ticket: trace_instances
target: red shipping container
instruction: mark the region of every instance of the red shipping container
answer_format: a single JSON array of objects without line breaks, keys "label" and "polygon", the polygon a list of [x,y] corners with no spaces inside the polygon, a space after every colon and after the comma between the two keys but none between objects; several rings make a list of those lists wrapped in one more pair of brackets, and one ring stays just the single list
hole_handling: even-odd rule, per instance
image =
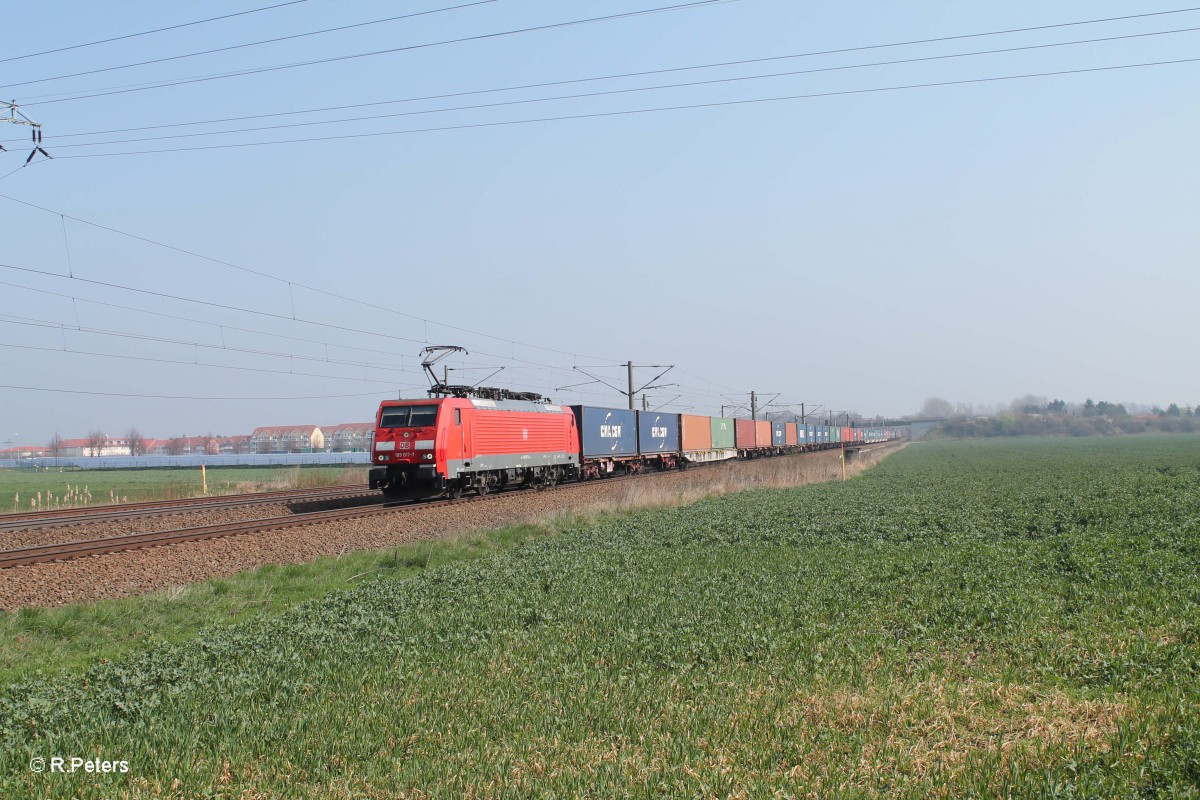
[{"label": "red shipping container", "polygon": [[756,435],[756,446],[760,448],[767,448],[772,446],[773,442],[772,426],[769,421],[755,421]]},{"label": "red shipping container", "polygon": [[706,416],[680,414],[682,451],[706,451],[712,449],[711,417]]},{"label": "red shipping container", "polygon": [[798,445],[798,429],[796,423],[785,423],[785,444],[788,446],[794,446]]},{"label": "red shipping container", "polygon": [[740,450],[754,449],[756,446],[756,428],[754,420],[744,419],[735,419],[735,434],[736,448]]}]

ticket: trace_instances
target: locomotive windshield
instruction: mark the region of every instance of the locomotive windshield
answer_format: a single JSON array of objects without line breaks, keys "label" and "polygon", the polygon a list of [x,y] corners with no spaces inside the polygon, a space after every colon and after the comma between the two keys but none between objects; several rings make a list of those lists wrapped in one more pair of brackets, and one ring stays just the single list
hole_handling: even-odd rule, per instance
[{"label": "locomotive windshield", "polygon": [[435,425],[438,405],[433,404],[405,406],[391,406],[383,408],[379,428],[428,427]]}]

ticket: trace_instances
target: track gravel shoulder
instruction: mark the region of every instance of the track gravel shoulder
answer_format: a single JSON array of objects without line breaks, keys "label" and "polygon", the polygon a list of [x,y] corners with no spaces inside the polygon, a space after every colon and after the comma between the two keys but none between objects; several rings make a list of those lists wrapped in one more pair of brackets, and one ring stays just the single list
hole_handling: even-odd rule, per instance
[{"label": "track gravel shoulder", "polygon": [[291,515],[314,511],[379,503],[378,496],[351,500],[306,500],[302,502],[284,501],[220,509],[201,509],[134,517],[125,519],[66,525],[52,523],[44,527],[0,533],[0,550],[163,531]]},{"label": "track gravel shoulder", "polygon": [[[53,606],[130,596],[226,576],[269,564],[301,563],[358,550],[380,549],[470,530],[485,530],[550,519],[560,514],[613,511],[644,506],[690,502],[709,494],[772,486],[791,486],[837,479],[840,474],[839,452],[831,450],[755,461],[718,464],[686,471],[647,475],[635,480],[573,484],[542,492],[528,491],[499,494],[485,502],[450,505],[431,504],[401,513],[140,550],[106,554],[64,562],[37,564],[0,571],[0,609],[11,610],[26,606]],[[860,452],[850,465],[850,472],[859,472],[904,445],[881,445]],[[227,521],[281,515],[278,505],[220,512],[255,516],[231,516]],[[172,515],[166,528],[221,522],[211,513],[200,521],[180,519],[197,515]],[[157,526],[145,530],[165,530],[159,519]],[[115,535],[114,527],[106,525],[107,535]],[[129,520],[141,524],[152,520]]]}]

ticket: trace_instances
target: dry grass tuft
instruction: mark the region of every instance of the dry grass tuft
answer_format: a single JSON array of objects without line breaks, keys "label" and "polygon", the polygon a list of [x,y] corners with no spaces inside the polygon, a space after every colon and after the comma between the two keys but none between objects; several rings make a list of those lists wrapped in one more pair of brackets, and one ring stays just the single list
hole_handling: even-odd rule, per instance
[{"label": "dry grass tuft", "polygon": [[[588,522],[603,514],[650,507],[673,507],[693,504],[706,498],[762,488],[787,488],[837,480],[841,477],[841,453],[837,449],[757,460],[729,462],[660,475],[659,480],[633,481],[617,484],[605,499],[566,511],[549,512],[535,519],[536,524],[554,526],[569,522]],[[846,475],[851,478],[878,464],[884,457],[903,448],[903,444],[860,451],[846,462]]]}]

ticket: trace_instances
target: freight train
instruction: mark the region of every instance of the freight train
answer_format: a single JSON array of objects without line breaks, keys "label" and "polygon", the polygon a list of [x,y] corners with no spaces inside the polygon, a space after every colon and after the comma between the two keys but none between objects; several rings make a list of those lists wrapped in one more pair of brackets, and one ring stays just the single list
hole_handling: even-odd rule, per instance
[{"label": "freight train", "polygon": [[427,399],[383,401],[377,414],[369,485],[393,499],[457,498],[470,491],[480,495],[510,487],[538,487],[652,470],[683,469],[692,464],[761,457],[861,443],[884,442],[899,438],[896,428],[842,427],[583,406],[565,406],[542,402],[482,399],[474,397],[438,397]]}]

